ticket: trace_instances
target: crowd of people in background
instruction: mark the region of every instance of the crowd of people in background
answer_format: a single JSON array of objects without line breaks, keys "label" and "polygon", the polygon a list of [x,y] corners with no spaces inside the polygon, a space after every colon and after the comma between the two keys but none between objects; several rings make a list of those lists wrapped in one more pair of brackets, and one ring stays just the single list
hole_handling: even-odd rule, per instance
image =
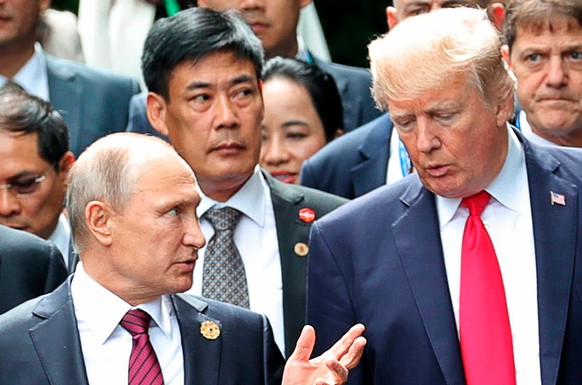
[{"label": "crowd of people in background", "polygon": [[318,23],[312,0],[80,0],[78,15],[51,9],[51,0],[0,0],[0,383],[23,384],[364,384],[575,385],[582,376],[577,360],[582,351],[582,171],[582,5],[579,0],[396,0],[386,5],[387,34],[369,38],[369,69],[331,62],[318,27],[306,29],[300,20]]}]

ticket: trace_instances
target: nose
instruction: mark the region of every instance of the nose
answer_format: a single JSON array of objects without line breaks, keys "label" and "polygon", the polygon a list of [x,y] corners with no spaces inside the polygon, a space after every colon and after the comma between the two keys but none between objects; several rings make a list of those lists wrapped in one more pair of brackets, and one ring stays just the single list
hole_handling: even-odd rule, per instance
[{"label": "nose", "polygon": [[190,214],[186,220],[183,241],[184,245],[192,247],[197,250],[201,249],[206,243],[205,238],[201,230],[198,218],[194,212],[191,216]]},{"label": "nose", "polygon": [[219,128],[235,128],[238,124],[238,118],[236,110],[236,104],[226,95],[222,95],[224,96],[219,97],[216,103],[216,117]]},{"label": "nose", "polygon": [[8,218],[15,215],[19,213],[21,208],[21,205],[18,199],[12,192],[5,188],[0,188],[0,217]]},{"label": "nose", "polygon": [[289,152],[283,142],[282,137],[276,135],[271,138],[263,143],[261,149],[261,159],[260,163],[266,166],[274,166],[283,164],[289,160]]},{"label": "nose", "polygon": [[547,66],[546,84],[551,87],[560,87],[565,85],[567,81],[567,71],[566,64],[561,57],[557,56],[551,56]]},{"label": "nose", "polygon": [[425,117],[419,117],[417,120],[417,135],[416,142],[417,150],[422,153],[429,153],[434,150],[440,147],[441,143],[437,135],[433,132],[434,130],[431,125],[429,118]]},{"label": "nose", "polygon": [[263,9],[265,5],[265,1],[269,1],[267,0],[243,0],[240,5],[240,10],[252,10]]}]

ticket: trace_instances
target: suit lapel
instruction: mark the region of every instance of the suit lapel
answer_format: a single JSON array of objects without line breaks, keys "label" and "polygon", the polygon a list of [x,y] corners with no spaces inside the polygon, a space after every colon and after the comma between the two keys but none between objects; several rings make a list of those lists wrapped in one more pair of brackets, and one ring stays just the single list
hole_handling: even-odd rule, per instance
[{"label": "suit lapel", "polygon": [[81,348],[80,339],[75,318],[70,290],[71,277],[68,281],[38,303],[33,312],[41,321],[29,330],[32,342],[51,385],[67,385],[72,384],[87,385],[88,381]]},{"label": "suit lapel", "polygon": [[419,181],[415,178],[400,199],[408,208],[398,221],[393,224],[392,228],[396,245],[405,270],[406,275],[435,355],[447,384],[452,385],[460,385],[465,383],[457,331],[450,296],[443,255],[437,214],[434,199],[434,195],[424,188]]},{"label": "suit lapel", "polygon": [[358,164],[351,169],[351,175],[353,182],[355,196],[360,196],[375,189],[376,188],[385,184],[390,148],[389,144],[392,128],[392,124],[386,113],[379,120],[376,126],[370,132],[366,139],[358,149],[364,161]]},{"label": "suit lapel", "polygon": [[308,243],[310,224],[299,220],[298,215],[299,205],[305,199],[301,193],[277,181],[266,173],[263,173],[270,188],[273,205],[278,240],[282,274],[283,296],[283,309],[285,329],[285,337],[286,357],[292,352],[305,320],[305,312],[298,313],[296,309],[305,309],[307,257],[296,255],[294,250],[297,243]]},{"label": "suit lapel", "polygon": [[81,109],[82,109],[83,91],[82,86],[79,82],[75,73],[66,68],[61,66],[50,57],[47,57],[47,66],[49,89],[49,98],[51,103],[62,115],[69,129],[69,138],[70,148],[77,148],[80,146],[82,134]]},{"label": "suit lapel", "polygon": [[220,359],[222,347],[222,339],[218,338],[214,340],[208,339],[203,336],[200,331],[200,327],[204,321],[211,321],[221,326],[220,321],[211,318],[202,313],[207,307],[206,303],[196,298],[185,295],[176,295],[172,297],[179,324],[181,336],[184,361],[184,385],[218,385],[218,376],[220,369]]},{"label": "suit lapel", "polygon": [[[543,385],[555,384],[557,379],[565,333],[571,293],[576,247],[578,213],[578,192],[576,186],[555,175],[560,163],[548,153],[546,157],[538,156],[529,145],[525,144],[526,158],[528,174],[535,245],[537,278],[541,372]],[[561,205],[551,203],[550,192],[563,195],[566,205]]]}]

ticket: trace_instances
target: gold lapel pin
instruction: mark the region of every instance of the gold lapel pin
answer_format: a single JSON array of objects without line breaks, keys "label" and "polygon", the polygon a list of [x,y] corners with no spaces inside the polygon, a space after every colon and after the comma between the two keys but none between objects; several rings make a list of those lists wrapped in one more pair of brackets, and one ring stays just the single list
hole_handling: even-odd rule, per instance
[{"label": "gold lapel pin", "polygon": [[207,339],[210,340],[214,340],[218,338],[220,336],[221,332],[219,325],[213,321],[206,321],[202,323],[201,322],[200,331],[201,335]]},{"label": "gold lapel pin", "polygon": [[307,256],[307,255],[309,251],[309,247],[306,243],[302,242],[299,242],[295,244],[294,249],[295,254],[301,257]]}]

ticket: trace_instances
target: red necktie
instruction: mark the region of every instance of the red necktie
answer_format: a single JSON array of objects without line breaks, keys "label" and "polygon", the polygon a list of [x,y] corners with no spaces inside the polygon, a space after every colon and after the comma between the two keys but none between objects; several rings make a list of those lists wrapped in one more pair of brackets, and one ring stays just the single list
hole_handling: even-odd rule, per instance
[{"label": "red necktie", "polygon": [[460,305],[460,343],[467,385],[515,385],[515,372],[511,331],[502,277],[494,247],[487,231],[480,217],[491,196],[483,191],[465,199],[460,203],[469,209],[470,214],[465,226],[462,247]]},{"label": "red necktie", "polygon": [[128,385],[163,385],[164,383],[161,369],[154,350],[149,340],[148,330],[151,318],[149,314],[139,309],[134,309],[127,312],[119,324],[128,331],[132,335],[133,343],[129,364],[129,370]]}]

